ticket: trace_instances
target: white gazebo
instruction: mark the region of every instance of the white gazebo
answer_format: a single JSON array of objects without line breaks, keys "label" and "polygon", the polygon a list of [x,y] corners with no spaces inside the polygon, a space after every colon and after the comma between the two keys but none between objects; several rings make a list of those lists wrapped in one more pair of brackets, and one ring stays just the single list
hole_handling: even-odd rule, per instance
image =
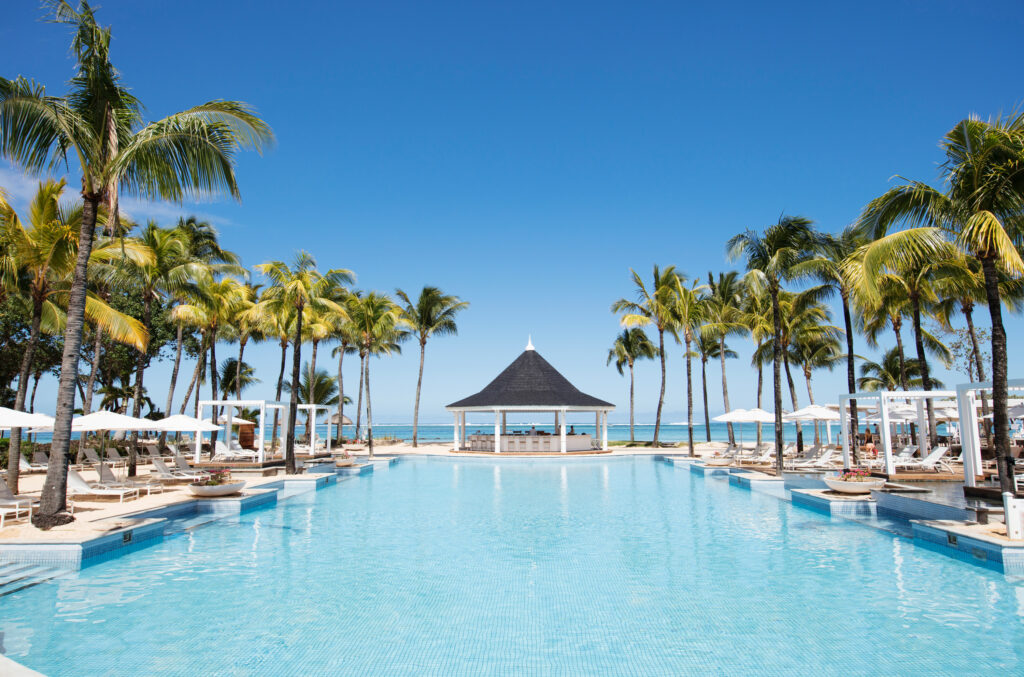
[{"label": "white gazebo", "polygon": [[[259,408],[259,421],[258,425],[259,433],[256,437],[258,463],[263,463],[265,459],[265,428],[267,409],[275,409],[287,412],[287,404],[281,402],[264,400],[200,400],[198,411],[198,418],[203,420],[203,412],[206,407],[224,407],[217,422],[224,420],[225,443],[229,448],[232,437],[232,423],[234,411],[246,407]],[[202,435],[197,433],[195,443],[194,461],[198,464],[201,460]],[[283,425],[288,425],[287,415],[285,415]]]},{"label": "white gazebo", "polygon": [[[299,411],[309,412],[310,428],[307,432],[309,436],[309,451],[311,455],[315,454],[317,435],[316,436],[317,417],[321,411],[329,411],[334,407],[318,404],[305,404],[301,403],[296,406]],[[332,437],[331,433],[332,417],[328,416],[326,422],[327,428],[326,449],[326,453],[330,454]]]},{"label": "white gazebo", "polygon": [[[501,452],[557,452],[566,453],[608,449],[608,414],[616,408],[612,404],[581,392],[535,351],[531,341],[522,354],[479,393],[450,404],[445,408],[454,414],[454,451]],[[507,416],[510,412],[514,414],[531,413],[553,413],[558,439],[555,445],[554,436],[532,431],[524,434],[507,434]],[[472,435],[467,440],[466,419],[468,413],[485,413],[493,415],[493,435]],[[566,428],[568,414],[589,413],[594,414],[596,437],[586,434],[568,434]]]},{"label": "white gazebo", "polygon": [[882,390],[876,391],[843,394],[839,396],[840,411],[844,413],[840,418],[842,436],[844,469],[850,467],[851,435],[858,432],[849,430],[849,418],[845,413],[851,400],[857,400],[858,410],[862,408],[861,401],[877,403],[881,441],[881,447],[883,452],[885,473],[890,476],[895,474],[896,470],[892,453],[892,444],[890,424],[894,423],[890,403],[896,403],[900,400],[912,400],[916,403],[917,424],[923,442],[921,452],[922,457],[927,454],[928,423],[925,411],[925,401],[955,397],[956,393],[952,391],[892,391]]}]

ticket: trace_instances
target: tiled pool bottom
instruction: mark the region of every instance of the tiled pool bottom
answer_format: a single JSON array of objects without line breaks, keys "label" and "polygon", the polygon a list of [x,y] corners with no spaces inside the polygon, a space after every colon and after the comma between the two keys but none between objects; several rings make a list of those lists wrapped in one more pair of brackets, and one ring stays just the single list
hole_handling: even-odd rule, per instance
[{"label": "tiled pool bottom", "polygon": [[917,547],[881,531],[820,515],[758,492],[745,491],[646,458],[557,460],[417,459],[261,510],[187,531],[152,547],[3,598],[0,609],[5,654],[47,674],[349,674],[354,675],[527,674],[905,674],[1020,673],[1024,664],[1024,588],[997,574]]}]

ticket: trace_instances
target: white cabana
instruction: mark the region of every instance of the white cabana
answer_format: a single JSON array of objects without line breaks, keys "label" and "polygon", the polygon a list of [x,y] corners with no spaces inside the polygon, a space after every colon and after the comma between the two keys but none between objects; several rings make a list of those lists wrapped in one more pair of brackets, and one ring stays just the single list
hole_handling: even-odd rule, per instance
[{"label": "white cabana", "polygon": [[[257,459],[262,464],[265,460],[265,428],[267,409],[275,409],[285,412],[282,425],[289,425],[287,414],[287,405],[281,402],[264,400],[201,400],[199,404],[198,416],[203,419],[203,412],[206,407],[223,407],[224,410],[221,415],[224,421],[225,443],[230,449],[232,436],[231,429],[234,411],[244,407],[259,408],[259,415],[258,434],[256,435],[257,453]],[[201,461],[202,435],[196,435],[194,458],[195,464]],[[244,423],[252,423],[247,419]]]},{"label": "white cabana", "polygon": [[[925,412],[925,402],[930,399],[942,399],[956,396],[954,391],[876,391],[842,394],[839,398],[840,409],[845,412],[851,400],[857,400],[859,410],[862,402],[876,402],[878,409],[878,421],[886,475],[894,475],[896,471],[892,453],[892,434],[890,425],[896,421],[892,414],[892,406],[900,404],[899,400],[914,400],[916,404],[917,421],[922,443],[920,452],[923,457],[927,454],[928,427]],[[849,418],[845,414],[841,418],[844,468],[850,468],[851,436],[859,431],[849,431]]]},{"label": "white cabana", "polygon": [[0,407],[0,429],[23,428],[41,428],[45,429],[52,428],[54,422],[54,418],[44,414],[24,412],[4,407]]},{"label": "white cabana", "polygon": [[[297,405],[297,410],[308,412],[310,424],[307,433],[309,440],[309,454],[313,456],[316,452],[316,443],[318,439],[316,432],[316,420],[320,410],[329,411],[332,407],[326,405],[314,404],[303,404],[301,403]],[[328,416],[326,424],[327,428],[326,453],[330,454],[332,437],[331,433],[332,417]]]}]

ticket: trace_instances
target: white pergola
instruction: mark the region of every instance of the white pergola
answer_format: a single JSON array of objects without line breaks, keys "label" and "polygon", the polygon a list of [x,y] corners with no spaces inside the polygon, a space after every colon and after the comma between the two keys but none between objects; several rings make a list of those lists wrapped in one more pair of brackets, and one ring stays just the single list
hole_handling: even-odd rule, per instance
[{"label": "white pergola", "polygon": [[957,393],[953,391],[891,391],[883,390],[878,391],[843,394],[839,396],[840,417],[843,447],[843,460],[844,468],[850,468],[850,435],[847,411],[850,400],[856,400],[860,411],[862,401],[876,402],[879,410],[879,427],[884,458],[884,467],[887,475],[893,475],[896,471],[892,453],[889,405],[891,401],[911,399],[916,402],[918,425],[923,447],[920,451],[923,458],[927,453],[928,435],[927,416],[925,412],[925,402],[930,399],[942,399],[956,397]]},{"label": "white pergola", "polygon": [[[317,416],[320,410],[328,411],[332,408],[326,405],[314,404],[303,404],[301,403],[296,406],[300,410],[308,411],[311,424],[308,432],[309,436],[309,447],[311,455],[315,451]],[[331,418],[329,415],[326,422],[327,428],[326,452],[330,454],[332,437],[331,432]]]},{"label": "white pergola", "polygon": [[[264,400],[201,400],[198,404],[198,418],[203,419],[203,412],[206,407],[224,407],[223,413],[225,430],[225,442],[230,448],[232,422],[234,410],[244,407],[259,408],[259,433],[256,437],[258,460],[261,463],[265,461],[265,442],[264,438],[267,409],[275,409],[287,412],[287,404],[281,402]],[[195,463],[199,463],[201,458],[202,434],[196,434],[194,458]],[[283,425],[289,425],[286,414]]]},{"label": "white pergola", "polygon": [[[500,440],[507,432],[507,413],[553,413],[555,426],[559,439],[559,451],[567,454],[567,414],[572,413],[592,412],[595,416],[595,433],[600,442],[600,450],[608,450],[608,415],[615,407],[564,406],[556,408],[539,408],[535,406],[479,406],[477,407],[447,407],[454,415],[454,451],[467,450],[466,436],[466,416],[468,412],[483,413],[492,413],[494,418],[494,432],[495,440]],[[495,446],[494,453],[501,453],[500,442]]]}]

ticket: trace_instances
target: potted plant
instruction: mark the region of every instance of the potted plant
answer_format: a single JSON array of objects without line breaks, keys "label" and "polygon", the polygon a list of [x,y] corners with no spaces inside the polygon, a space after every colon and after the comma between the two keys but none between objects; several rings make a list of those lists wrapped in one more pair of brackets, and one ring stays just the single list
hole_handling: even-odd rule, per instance
[{"label": "potted plant", "polygon": [[193,495],[205,497],[212,497],[225,496],[237,493],[245,486],[246,481],[233,481],[229,469],[221,469],[223,470],[212,471],[208,478],[194,482],[188,485],[188,489]]},{"label": "potted plant", "polygon": [[823,478],[827,486],[834,491],[849,494],[867,494],[874,489],[880,489],[885,483],[887,479],[872,476],[867,469],[854,468],[840,471],[835,476]]}]

